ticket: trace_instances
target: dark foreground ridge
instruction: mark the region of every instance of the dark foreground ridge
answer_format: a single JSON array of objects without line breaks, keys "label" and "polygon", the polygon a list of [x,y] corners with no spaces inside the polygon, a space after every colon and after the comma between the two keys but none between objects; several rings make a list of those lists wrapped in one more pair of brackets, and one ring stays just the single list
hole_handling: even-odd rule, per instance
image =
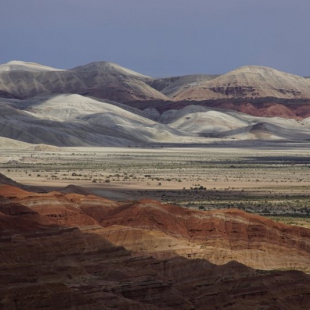
[{"label": "dark foreground ridge", "polygon": [[198,309],[310,309],[310,276],[301,270],[309,272],[310,250],[310,230],[277,223],[262,217],[236,210],[194,211],[152,200],[132,201],[121,203],[90,195],[70,186],[63,192],[37,193],[24,190],[11,185],[0,184],[0,309],[9,309]]}]

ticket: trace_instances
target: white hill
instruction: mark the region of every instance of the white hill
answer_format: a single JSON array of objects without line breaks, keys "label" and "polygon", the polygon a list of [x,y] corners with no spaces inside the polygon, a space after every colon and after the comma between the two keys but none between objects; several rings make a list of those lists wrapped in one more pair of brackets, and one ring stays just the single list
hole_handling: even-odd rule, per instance
[{"label": "white hill", "polygon": [[176,141],[187,135],[164,124],[160,124],[142,116],[131,112],[109,103],[98,101],[78,95],[66,94],[68,95],[50,95],[41,96],[25,100],[16,100],[4,99],[2,104],[0,100],[0,135],[6,137],[35,144],[46,144],[60,146],[124,146],[136,144],[168,142]]},{"label": "white hill", "polygon": [[268,67],[252,66],[245,66],[232,71],[211,80],[192,87],[178,94],[174,99],[177,100],[195,100],[218,99],[223,99],[232,98],[236,99],[241,98],[264,98],[269,97],[291,99],[310,98],[310,83],[308,79],[295,75],[279,71]]},{"label": "white hill", "polygon": [[299,122],[293,119],[287,119],[276,117],[257,117],[233,111],[217,110],[191,105],[179,110],[170,110],[163,113],[159,120],[173,128],[180,130],[189,134],[198,134],[207,137],[215,137],[222,138],[233,137],[237,139],[266,139],[264,140],[274,139],[305,140],[310,139],[310,123],[306,120]]},{"label": "white hill", "polygon": [[36,63],[30,62],[18,61],[14,60],[7,63],[3,64],[0,65],[0,72],[11,71],[26,71],[33,72],[52,71],[63,71],[62,69],[58,69],[51,67],[43,65]]},{"label": "white hill", "polygon": [[27,111],[31,112],[34,115],[43,119],[49,119],[59,121],[63,121],[74,120],[82,117],[88,115],[102,113],[111,113],[117,115],[117,114],[127,118],[139,120],[143,118],[145,123],[146,122],[150,124],[154,123],[143,117],[104,101],[100,101],[79,95],[73,94],[62,94],[58,95],[45,95],[39,96],[23,101],[24,106],[27,106]]},{"label": "white hill", "polygon": [[149,79],[150,77],[139,73],[129,69],[123,67],[115,63],[111,62],[104,61],[101,61],[97,62],[93,62],[86,65],[76,67],[71,69],[71,71],[86,72],[110,72],[110,73],[122,75],[127,76],[131,76],[141,78],[145,78]]},{"label": "white hill", "polygon": [[2,137],[0,137],[0,148],[3,149],[26,149],[31,146],[30,145],[30,144],[20,141],[8,138]]},{"label": "white hill", "polygon": [[120,102],[125,102],[135,100],[167,100],[166,96],[150,86],[145,82],[151,78],[122,67],[116,64],[105,62],[97,62],[67,70],[60,70],[31,63],[15,61],[0,66],[0,96],[10,98],[16,98],[21,99],[33,97],[43,93],[57,94],[64,93],[69,93],[86,95],[104,99],[108,99]]}]

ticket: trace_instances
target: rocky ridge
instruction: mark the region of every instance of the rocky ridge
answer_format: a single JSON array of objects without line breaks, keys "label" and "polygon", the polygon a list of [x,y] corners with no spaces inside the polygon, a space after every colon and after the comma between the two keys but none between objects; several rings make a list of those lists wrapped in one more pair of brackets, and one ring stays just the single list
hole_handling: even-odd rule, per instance
[{"label": "rocky ridge", "polygon": [[[73,192],[68,187],[65,192],[35,193],[4,184],[8,181],[3,178],[0,188],[0,261],[1,269],[0,304],[2,309],[72,309],[78,307],[89,309],[255,309],[267,308],[306,309],[310,306],[310,276],[298,270],[309,270],[310,244],[310,230],[280,224],[264,218],[236,210],[193,211],[151,200],[145,200],[120,203],[91,195]],[[281,267],[289,271],[279,271]]]}]

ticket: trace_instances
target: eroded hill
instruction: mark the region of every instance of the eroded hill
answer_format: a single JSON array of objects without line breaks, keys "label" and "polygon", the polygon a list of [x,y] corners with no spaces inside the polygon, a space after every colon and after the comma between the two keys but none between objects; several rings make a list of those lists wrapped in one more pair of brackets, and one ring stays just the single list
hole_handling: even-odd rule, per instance
[{"label": "eroded hill", "polygon": [[[254,66],[243,67],[222,75],[192,75],[177,77],[157,78],[149,77],[109,62],[95,62],[68,70],[58,69],[34,63],[14,61],[0,65],[0,136],[5,138],[33,144],[44,144],[58,146],[138,146],[162,143],[182,145],[207,144],[213,139],[262,140],[300,141],[308,142],[310,134],[309,120],[310,114],[310,84],[309,79],[286,73],[270,68]],[[1,139],[10,145],[20,147],[11,141]]]},{"label": "eroded hill", "polygon": [[90,195],[73,192],[68,187],[65,192],[35,193],[1,183],[0,188],[0,257],[1,271],[0,304],[3,309],[46,309],[83,307],[87,309],[243,309],[259,309],[263,307],[293,309],[307,309],[310,305],[310,276],[298,270],[309,270],[310,244],[310,230],[285,225],[237,210],[194,211],[152,200],[132,201],[121,203]]}]

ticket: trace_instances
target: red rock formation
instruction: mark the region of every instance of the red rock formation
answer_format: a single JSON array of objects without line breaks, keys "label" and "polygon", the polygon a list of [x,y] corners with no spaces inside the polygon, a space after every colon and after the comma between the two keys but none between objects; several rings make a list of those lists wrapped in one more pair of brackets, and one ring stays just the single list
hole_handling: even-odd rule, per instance
[{"label": "red rock formation", "polygon": [[42,188],[33,186],[29,186],[22,184],[19,183],[11,179],[0,173],[0,186],[3,185],[10,185],[13,187],[30,191],[35,192],[45,192]]},{"label": "red rock formation", "polygon": [[[310,309],[310,276],[300,271],[256,270],[234,261],[235,257],[256,266],[278,258],[273,264],[281,267],[300,262],[300,267],[306,268],[310,262],[309,230],[280,224],[264,218],[236,210],[217,210],[206,212],[193,211],[151,200],[143,200],[138,202],[118,203],[93,196],[53,192],[45,194],[33,193],[2,185],[0,191],[0,309],[70,309],[79,307],[85,309],[270,309]],[[201,257],[205,259],[189,259],[181,256]],[[227,261],[223,266],[218,264]]]}]

